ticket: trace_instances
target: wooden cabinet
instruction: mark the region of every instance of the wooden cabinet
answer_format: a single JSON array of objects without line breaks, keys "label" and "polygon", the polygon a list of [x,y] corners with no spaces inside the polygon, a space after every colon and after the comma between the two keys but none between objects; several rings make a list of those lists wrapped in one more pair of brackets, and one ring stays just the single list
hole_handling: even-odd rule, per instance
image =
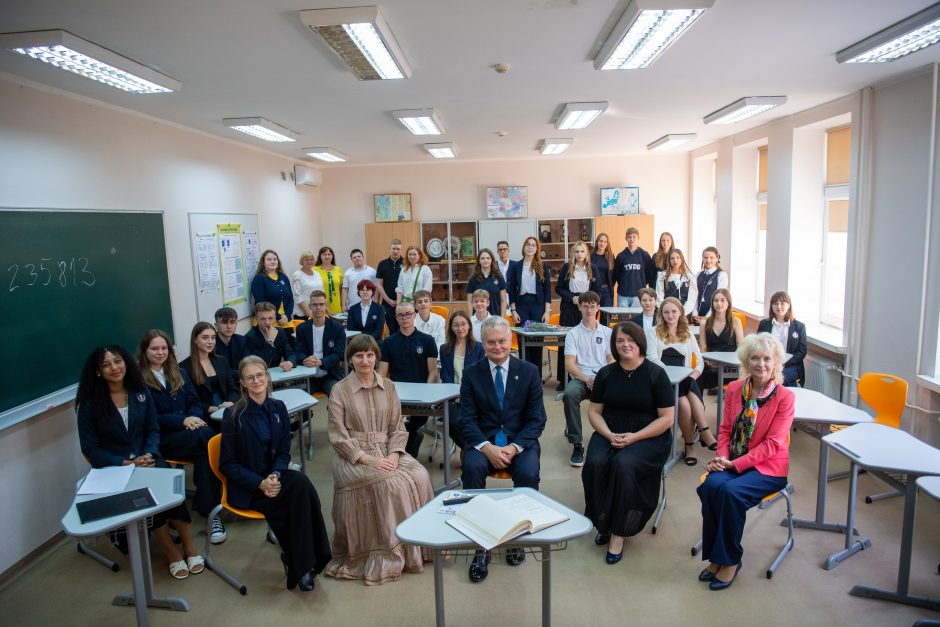
[{"label": "wooden cabinet", "polygon": [[450,222],[421,222],[421,246],[427,255],[433,278],[432,289],[432,299],[434,303],[466,302],[466,286],[476,263],[477,245],[477,221],[452,221]]},{"label": "wooden cabinet", "polygon": [[365,224],[365,253],[368,265],[377,268],[379,262],[389,256],[389,245],[392,239],[399,239],[402,243],[402,255],[410,244],[421,245],[420,232],[420,224],[416,222],[394,222],[392,223],[373,223]]},{"label": "wooden cabinet", "polygon": [[606,233],[609,239],[611,250],[615,256],[626,247],[626,230],[631,227],[638,228],[640,235],[640,247],[647,251],[651,255],[655,253],[657,246],[654,230],[654,215],[637,214],[636,215],[614,216],[601,216],[594,218],[595,228],[595,234]]},{"label": "wooden cabinet", "polygon": [[583,241],[590,245],[593,245],[593,234],[594,218],[560,218],[558,219],[543,219],[538,221],[538,238],[540,242],[542,258],[548,268],[552,282],[556,282],[562,265],[568,261],[571,247],[578,241]]}]

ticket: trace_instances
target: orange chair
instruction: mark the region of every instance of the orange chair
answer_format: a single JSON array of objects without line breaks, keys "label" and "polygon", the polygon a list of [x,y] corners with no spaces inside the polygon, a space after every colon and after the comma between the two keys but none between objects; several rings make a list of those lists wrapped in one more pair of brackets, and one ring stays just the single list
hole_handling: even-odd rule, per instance
[{"label": "orange chair", "polygon": [[740,321],[742,328],[742,333],[747,327],[747,318],[745,314],[741,312],[733,311],[732,313],[733,317]]},{"label": "orange chair", "polygon": [[488,474],[488,477],[496,479],[510,479],[512,478],[511,474],[508,470],[504,469],[498,469]]},{"label": "orange chair", "polygon": [[431,305],[431,312],[439,315],[443,317],[447,321],[450,315],[450,311],[447,307],[439,305]]},{"label": "orange chair", "polygon": [[[857,384],[857,391],[860,398],[875,411],[874,422],[897,429],[899,429],[903,412],[905,407],[909,385],[907,381],[893,375],[882,373],[864,373]],[[896,490],[889,491],[865,497],[865,502],[869,504],[882,499],[899,496],[903,493]],[[899,482],[906,482],[906,475],[897,475]]]},{"label": "orange chair", "polygon": [[[557,353],[559,349],[557,345],[553,346],[550,345],[545,347],[549,368],[549,380],[552,376],[552,367],[553,359],[552,355]],[[560,313],[552,313],[550,316],[549,324],[556,325],[560,325]],[[559,379],[563,375],[559,372]],[[557,359],[556,355],[555,359]]]},{"label": "orange chair", "polygon": [[[517,333],[513,332],[512,335],[511,346],[511,350],[516,352],[518,356],[519,349]],[[511,327],[516,326],[511,315],[505,316],[505,318]],[[523,356],[519,356],[520,360]]]},{"label": "orange chair", "polygon": [[[257,511],[236,508],[228,503],[227,494],[227,479],[220,471],[219,466],[221,439],[222,435],[218,434],[209,439],[207,451],[209,463],[212,471],[220,481],[222,486],[221,503],[215,506],[207,518],[206,540],[204,554],[205,566],[219,576],[243,595],[247,595],[247,587],[215,563],[211,555],[211,521],[225,509],[238,516],[251,519],[264,520],[264,515]],[[269,529],[268,534],[268,541],[273,543],[273,536]]]}]

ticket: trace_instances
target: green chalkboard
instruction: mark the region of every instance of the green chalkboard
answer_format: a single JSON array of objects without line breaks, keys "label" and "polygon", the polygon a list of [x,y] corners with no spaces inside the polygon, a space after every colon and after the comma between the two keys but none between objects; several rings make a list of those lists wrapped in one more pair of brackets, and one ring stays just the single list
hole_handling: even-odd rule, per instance
[{"label": "green chalkboard", "polygon": [[150,328],[161,328],[172,334],[172,322],[162,213],[85,211],[17,210],[0,208],[0,268],[3,272],[0,288],[0,318],[3,322],[4,359],[0,359],[0,429],[56,405],[46,400],[70,401],[66,389],[76,384],[85,358],[97,345],[117,343],[134,353],[140,337]]}]

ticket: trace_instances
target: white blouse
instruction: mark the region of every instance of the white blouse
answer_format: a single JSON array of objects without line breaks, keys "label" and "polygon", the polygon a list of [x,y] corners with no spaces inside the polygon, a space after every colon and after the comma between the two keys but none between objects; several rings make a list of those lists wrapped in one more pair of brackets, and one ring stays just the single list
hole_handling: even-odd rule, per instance
[{"label": "white blouse", "polygon": [[[689,315],[693,313],[696,307],[698,294],[696,277],[690,273],[682,274],[673,273],[669,275],[668,280],[676,288],[680,288],[683,283],[688,283],[688,292],[687,297],[683,305],[685,314]],[[665,271],[660,271],[657,275],[656,286],[657,304],[661,304],[665,297],[664,280]]]},{"label": "white blouse", "polygon": [[583,268],[574,268],[573,277],[568,282],[568,289],[576,294],[583,293],[589,289],[590,285],[587,275],[587,270]]},{"label": "white blouse", "polygon": [[692,356],[696,355],[696,364],[693,369],[700,374],[704,368],[704,361],[701,354],[699,344],[695,336],[690,331],[689,338],[684,342],[680,342],[670,343],[660,339],[655,332],[651,335],[653,340],[648,346],[647,357],[659,364],[662,365],[661,357],[664,351],[669,348],[673,348],[685,357],[684,367],[693,368],[692,363]]},{"label": "white blouse", "polygon": [[[400,273],[396,292],[402,294],[403,301],[409,301],[413,300],[413,292],[423,290],[431,292],[433,279],[431,271],[429,267],[425,265],[418,265],[407,268],[403,268]],[[417,274],[417,282],[415,279]]]},{"label": "white blouse", "polygon": [[294,302],[293,315],[298,316],[307,317],[300,305],[300,303],[308,304],[310,295],[315,290],[325,291],[325,287],[320,273],[315,270],[312,271],[312,275],[307,275],[302,269],[298,269],[291,276],[291,284]]}]

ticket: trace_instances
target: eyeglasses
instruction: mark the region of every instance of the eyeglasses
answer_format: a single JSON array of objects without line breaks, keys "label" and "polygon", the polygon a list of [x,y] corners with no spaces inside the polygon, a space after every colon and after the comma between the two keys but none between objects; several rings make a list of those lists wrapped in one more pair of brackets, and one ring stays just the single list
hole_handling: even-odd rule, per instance
[{"label": "eyeglasses", "polygon": [[414,311],[409,313],[400,313],[395,315],[396,319],[403,320],[413,317],[415,315]]},{"label": "eyeglasses", "polygon": [[248,375],[243,378],[245,381],[251,383],[264,381],[267,377],[267,373],[260,373],[252,375]]},{"label": "eyeglasses", "polygon": [[497,252],[508,252],[509,249],[505,247],[499,247],[501,248],[497,248]]}]

